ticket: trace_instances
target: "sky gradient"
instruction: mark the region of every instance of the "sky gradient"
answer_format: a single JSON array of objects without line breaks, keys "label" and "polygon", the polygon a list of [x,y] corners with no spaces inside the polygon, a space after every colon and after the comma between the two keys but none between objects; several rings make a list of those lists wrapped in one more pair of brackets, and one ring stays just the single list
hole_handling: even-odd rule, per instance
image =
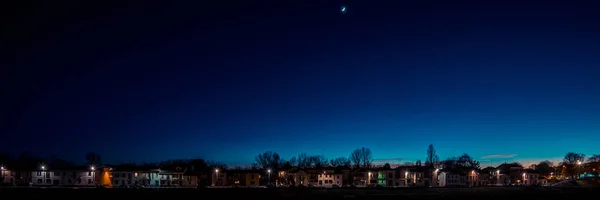
[{"label": "sky gradient", "polygon": [[[570,151],[588,154],[600,153],[600,67],[600,33],[598,5],[564,1],[526,4],[507,1],[418,1],[356,1],[347,1],[347,13],[340,14],[340,1],[260,1],[256,2],[187,4],[181,2],[157,5],[147,2],[44,2],[21,6],[6,27],[2,41],[8,53],[2,63],[2,97],[1,131],[7,135],[0,149],[13,153],[28,151],[45,156],[55,155],[82,162],[86,151],[96,151],[107,163],[156,161],[165,159],[201,157],[234,165],[252,163],[256,154],[269,150],[279,152],[285,159],[299,153],[322,154],[330,158],[349,155],[354,148],[370,147],[376,159],[402,158],[409,161],[425,159],[427,145],[434,144],[441,159],[466,153],[486,162],[557,160]],[[487,159],[481,157],[506,153]]]}]

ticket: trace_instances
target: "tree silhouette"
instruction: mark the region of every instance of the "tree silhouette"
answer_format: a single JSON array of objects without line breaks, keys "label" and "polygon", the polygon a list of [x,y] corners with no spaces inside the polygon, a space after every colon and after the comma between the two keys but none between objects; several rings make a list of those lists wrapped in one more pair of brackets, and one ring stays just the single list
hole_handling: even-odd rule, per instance
[{"label": "tree silhouette", "polygon": [[298,155],[297,162],[297,166],[301,168],[305,168],[310,166],[311,162],[310,164],[309,156],[305,153],[301,153]]},{"label": "tree silhouette", "polygon": [[478,169],[480,168],[480,164],[479,161],[474,160],[473,158],[466,153],[465,153],[458,158],[458,162],[459,166],[466,168],[473,169]]},{"label": "tree silhouette", "polygon": [[384,169],[388,170],[391,169],[391,165],[389,163],[385,163],[383,166],[383,170]]},{"label": "tree silhouette", "polygon": [[427,157],[425,163],[425,165],[431,167],[435,167],[435,164],[439,162],[439,158],[433,145],[431,144],[430,144],[427,150]]},{"label": "tree silhouette", "polygon": [[422,166],[422,164],[421,160],[417,160],[415,163],[416,166]]},{"label": "tree silhouette", "polygon": [[86,153],[85,157],[88,165],[98,165],[102,164],[101,161],[101,156],[98,154],[93,152],[90,152]]},{"label": "tree silhouette", "polygon": [[593,155],[586,160],[589,162],[600,162],[600,154],[595,154]]},{"label": "tree silhouette", "polygon": [[330,165],[334,167],[343,166],[350,166],[351,164],[350,160],[348,158],[344,157],[337,157],[339,158],[331,159],[330,161]]},{"label": "tree silhouette", "polygon": [[263,153],[256,156],[255,158],[256,164],[264,169],[268,169],[271,168],[275,169],[278,168],[280,163],[281,163],[281,159],[279,155],[275,152],[269,151],[267,151]]},{"label": "tree silhouette", "polygon": [[571,152],[569,152],[564,156],[563,161],[566,164],[577,164],[579,162],[584,162],[585,156],[586,155],[582,154]]},{"label": "tree silhouette", "polygon": [[540,174],[540,175],[544,176],[548,176],[554,171],[553,164],[553,163],[547,160],[545,161],[543,161],[536,165],[535,168]]},{"label": "tree silhouette", "polygon": [[361,147],[363,148],[356,149],[351,153],[350,158],[355,167],[359,167],[370,168],[372,164],[372,153],[370,149],[365,147]]}]

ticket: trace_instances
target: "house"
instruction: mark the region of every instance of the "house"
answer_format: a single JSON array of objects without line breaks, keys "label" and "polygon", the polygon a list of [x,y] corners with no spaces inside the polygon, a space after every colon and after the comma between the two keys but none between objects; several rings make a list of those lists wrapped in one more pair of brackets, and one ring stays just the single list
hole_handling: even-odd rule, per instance
[{"label": "house", "polygon": [[73,167],[57,170],[62,173],[62,178],[61,182],[63,186],[69,186],[88,187],[92,187],[96,186],[96,170],[94,167],[81,166],[77,167]]},{"label": "house", "polygon": [[304,185],[304,186],[308,185],[309,181],[309,175],[305,170],[298,168],[293,168],[286,172],[287,178],[286,177],[288,185]]},{"label": "house", "polygon": [[443,170],[439,173],[438,178],[440,187],[462,187],[466,186],[467,178],[466,174],[463,172],[459,170]]},{"label": "house", "polygon": [[322,173],[318,174],[318,186],[320,187],[331,188],[335,186],[341,186],[343,182],[343,174],[338,172],[337,174],[334,169],[324,169],[323,168]]},{"label": "house", "polygon": [[397,168],[401,174],[404,173],[404,176],[401,176],[400,181],[400,186],[423,187],[428,187],[433,186],[434,182],[436,187],[438,181],[436,177],[433,177],[434,174],[437,174],[437,172],[434,168],[425,166],[401,166]]},{"label": "house", "polygon": [[7,168],[3,166],[0,169],[0,183],[3,185],[14,185],[16,182],[17,177],[16,179],[17,174],[16,171],[12,170],[10,170]]},{"label": "house", "polygon": [[199,180],[200,180],[198,175],[192,172],[186,172],[182,174],[181,182],[181,186],[184,187],[192,187],[194,188],[199,186]]},{"label": "house", "polygon": [[150,167],[138,166],[121,165],[123,166],[109,167],[108,171],[111,185],[113,187],[129,187],[138,185],[140,186],[157,187],[161,187],[161,182],[165,177],[160,175],[161,170],[155,167],[149,166]]},{"label": "house", "polygon": [[522,179],[522,175],[524,171],[524,169],[520,164],[514,163],[503,163],[497,167],[497,170],[500,170],[500,173],[505,176],[504,177],[500,177],[505,185],[512,184],[521,184]]},{"label": "house", "polygon": [[99,167],[95,167],[95,177],[96,185],[107,187],[112,187],[111,175],[112,167],[108,166],[97,166]]},{"label": "house", "polygon": [[308,176],[308,185],[311,186],[318,186],[319,176],[322,172],[322,170],[316,169],[307,169],[305,170]]},{"label": "house", "polygon": [[484,171],[474,169],[467,173],[467,181],[466,185],[469,187],[479,187],[486,186],[489,178],[490,176]]},{"label": "house", "polygon": [[183,173],[179,172],[174,172],[172,171],[159,169],[158,175],[159,181],[159,186],[162,187],[169,187],[178,185],[177,181],[178,180],[173,178],[174,175],[179,175]]},{"label": "house", "polygon": [[59,186],[61,183],[61,179],[62,179],[60,171],[56,170],[49,170],[49,168],[45,166],[41,166],[40,168],[34,171],[30,171],[31,175],[32,184],[36,186]]},{"label": "house", "polygon": [[399,178],[396,177],[397,171],[392,169],[382,169],[378,171],[378,175],[377,176],[378,182],[377,184],[384,187],[398,187],[400,186],[400,182]]},{"label": "house", "polygon": [[495,177],[494,173],[496,170],[495,168],[491,167],[487,167],[485,168],[480,170],[479,173],[479,180],[482,186],[487,186],[491,185],[495,183]]},{"label": "house", "polygon": [[276,184],[277,186],[288,185],[289,185],[288,176],[288,171],[291,169],[284,169],[277,171],[277,175]]},{"label": "house", "polygon": [[262,177],[260,171],[256,170],[229,170],[227,174],[228,182],[227,180],[227,185],[242,186],[248,186],[253,187],[258,186],[260,185],[260,181]]},{"label": "house", "polygon": [[540,176],[538,172],[536,170],[528,169],[523,173],[522,177],[522,181],[521,181],[523,185],[536,185],[540,184],[539,181]]},{"label": "house", "polygon": [[222,169],[214,169],[216,170],[212,171],[211,178],[211,185],[214,186],[225,186],[227,183],[227,171]]},{"label": "house", "polygon": [[370,184],[376,184],[377,182],[377,174],[376,172],[374,173],[369,170],[362,168],[358,169],[353,170],[351,173],[352,184],[359,187],[365,187]]},{"label": "house", "polygon": [[[122,169],[116,168],[111,173],[112,177],[111,181],[113,187],[126,187],[135,185],[134,177],[137,178],[139,177],[135,176],[137,174],[138,170],[130,169]],[[147,185],[145,184],[141,183],[143,184],[141,185]]]}]

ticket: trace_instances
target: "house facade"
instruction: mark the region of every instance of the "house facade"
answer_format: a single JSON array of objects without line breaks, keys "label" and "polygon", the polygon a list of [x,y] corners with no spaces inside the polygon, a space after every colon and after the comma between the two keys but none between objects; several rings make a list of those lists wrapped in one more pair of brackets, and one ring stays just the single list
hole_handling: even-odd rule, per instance
[{"label": "house facade", "polygon": [[440,187],[463,187],[465,186],[467,181],[467,177],[463,174],[456,172],[441,171],[438,176],[439,184]]},{"label": "house facade", "polygon": [[343,174],[341,173],[337,173],[336,174],[334,170],[328,169],[330,170],[323,170],[323,172],[322,173],[317,175],[318,181],[317,185],[320,187],[331,188],[335,186],[342,186],[343,180]]}]

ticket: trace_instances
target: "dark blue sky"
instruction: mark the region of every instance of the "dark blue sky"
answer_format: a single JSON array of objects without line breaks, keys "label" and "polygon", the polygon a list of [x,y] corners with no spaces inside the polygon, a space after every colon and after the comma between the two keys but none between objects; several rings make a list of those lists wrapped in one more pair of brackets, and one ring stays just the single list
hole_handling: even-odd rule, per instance
[{"label": "dark blue sky", "polygon": [[348,11],[344,16],[339,11],[340,1],[263,1],[190,4],[186,1],[157,4],[149,2],[41,2],[18,6],[3,29],[2,42],[8,53],[4,54],[2,73],[2,133],[7,135],[1,148],[13,153],[28,151],[81,161],[86,151],[97,151],[108,162],[137,161],[154,161],[171,158],[202,157],[231,164],[251,163],[255,155],[266,150],[276,151],[286,158],[303,152],[331,157],[346,156],[355,148],[365,146],[371,148],[376,159],[403,158],[409,160],[424,159],[428,143],[435,144],[441,159],[467,152],[477,158],[498,154],[517,154],[493,156],[492,162],[517,161],[523,162],[561,158],[568,150],[587,154],[600,153],[600,127],[600,33],[598,5],[574,1],[534,3],[513,3],[506,1],[347,1]]}]

